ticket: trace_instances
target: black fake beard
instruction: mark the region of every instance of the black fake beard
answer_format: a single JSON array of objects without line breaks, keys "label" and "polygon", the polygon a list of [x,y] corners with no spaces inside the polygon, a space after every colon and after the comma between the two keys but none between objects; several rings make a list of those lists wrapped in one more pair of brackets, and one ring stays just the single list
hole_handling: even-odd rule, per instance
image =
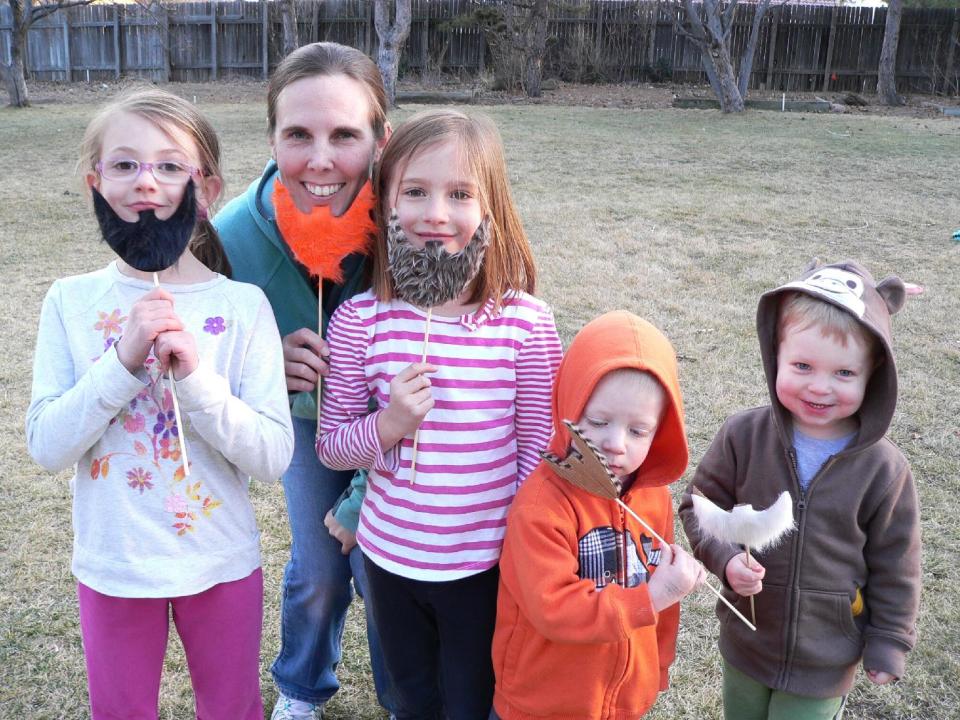
[{"label": "black fake beard", "polygon": [[487,220],[482,221],[466,247],[455,253],[450,253],[445,250],[441,241],[428,241],[423,249],[415,247],[409,240],[400,226],[395,209],[391,214],[387,229],[388,260],[393,279],[395,292],[400,299],[420,308],[433,308],[459,297],[474,279],[479,271],[488,242],[489,234],[489,224]]},{"label": "black fake beard", "polygon": [[175,213],[166,220],[159,220],[153,210],[140,211],[138,221],[130,222],[123,220],[96,189],[92,188],[94,211],[104,240],[117,255],[128,265],[142,272],[157,272],[167,269],[177,262],[189,244],[196,221],[196,208],[194,183],[189,179],[183,197]]}]

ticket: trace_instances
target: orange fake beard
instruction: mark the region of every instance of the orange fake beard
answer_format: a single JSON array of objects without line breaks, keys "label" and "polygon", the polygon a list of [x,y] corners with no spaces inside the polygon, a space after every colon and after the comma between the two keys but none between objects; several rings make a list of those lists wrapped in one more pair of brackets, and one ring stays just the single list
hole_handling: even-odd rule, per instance
[{"label": "orange fake beard", "polygon": [[344,258],[355,253],[367,255],[371,250],[371,241],[378,230],[372,218],[374,199],[371,185],[368,181],[362,188],[346,212],[340,217],[333,216],[328,207],[317,207],[309,214],[302,213],[296,208],[288,191],[278,179],[274,183],[273,201],[276,221],[282,237],[296,260],[304,266],[312,276],[339,284],[343,279],[341,264]]}]

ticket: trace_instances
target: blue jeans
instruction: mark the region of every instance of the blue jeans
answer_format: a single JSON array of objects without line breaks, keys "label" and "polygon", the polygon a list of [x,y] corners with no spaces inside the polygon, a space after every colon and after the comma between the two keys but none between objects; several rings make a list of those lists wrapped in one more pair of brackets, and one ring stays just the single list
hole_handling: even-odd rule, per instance
[{"label": "blue jeans", "polygon": [[[353,472],[333,471],[320,464],[315,451],[316,423],[294,417],[295,448],[292,463],[282,479],[292,539],[291,555],[284,572],[281,613],[281,649],[270,670],[279,689],[286,697],[316,704],[327,702],[340,689],[335,670],[341,658],[341,640],[347,611],[352,599],[351,579],[361,597],[365,594],[366,581],[361,550],[355,546],[349,557],[342,555],[340,543],[330,536],[323,520],[353,476]],[[378,700],[385,709],[391,711],[389,683],[372,614],[372,603],[365,602],[368,642],[374,681]]]}]

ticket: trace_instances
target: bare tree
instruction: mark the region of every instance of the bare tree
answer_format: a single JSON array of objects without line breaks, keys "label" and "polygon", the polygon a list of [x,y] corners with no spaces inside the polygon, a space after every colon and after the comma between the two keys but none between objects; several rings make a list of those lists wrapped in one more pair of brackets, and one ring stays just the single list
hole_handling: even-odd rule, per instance
[{"label": "bare tree", "polygon": [[501,4],[483,3],[477,5],[471,14],[461,19],[463,26],[479,26],[483,33],[493,59],[494,89],[512,91],[522,90],[530,97],[539,97],[541,93],[543,66],[547,44],[548,11],[550,6],[557,4],[557,0],[507,0]]},{"label": "bare tree", "polygon": [[[712,88],[720,103],[722,112],[740,112],[744,110],[744,101],[748,93],[749,81],[758,42],[761,24],[772,4],[773,0],[760,0],[756,5],[748,41],[740,60],[739,80],[730,51],[730,35],[734,26],[738,0],[731,0],[724,6],[717,0],[702,0],[702,4],[694,4],[693,0],[684,0],[684,16],[687,22],[679,29],[701,49],[701,61]],[[779,0],[774,4],[782,5],[786,0]]]},{"label": "bare tree", "polygon": [[33,23],[59,10],[71,7],[90,4],[94,0],[61,0],[35,5],[33,0],[9,0],[12,16],[12,33],[10,49],[11,61],[8,63],[0,62],[0,68],[9,96],[9,105],[13,107],[28,107],[30,103],[25,78],[25,60],[28,32]]},{"label": "bare tree", "polygon": [[510,5],[510,11],[507,15],[507,26],[522,64],[522,82],[524,91],[528,97],[540,97],[541,93],[543,59],[546,53],[546,44],[548,12],[548,0],[514,0]]},{"label": "bare tree", "polygon": [[[379,41],[377,64],[383,80],[389,105],[395,107],[396,85],[401,51],[409,33],[411,21],[411,0],[396,0],[392,2],[385,0],[375,0],[374,11],[375,27]],[[391,14],[395,16],[391,23]]]},{"label": "bare tree", "polygon": [[903,0],[889,0],[888,4],[884,36],[878,70],[878,79],[877,90],[881,103],[888,105],[901,105],[905,103],[904,98],[897,93],[895,69],[899,39],[899,35],[903,8]]},{"label": "bare tree", "polygon": [[295,50],[299,45],[295,0],[280,0],[280,8],[282,23],[282,52],[285,57]]}]

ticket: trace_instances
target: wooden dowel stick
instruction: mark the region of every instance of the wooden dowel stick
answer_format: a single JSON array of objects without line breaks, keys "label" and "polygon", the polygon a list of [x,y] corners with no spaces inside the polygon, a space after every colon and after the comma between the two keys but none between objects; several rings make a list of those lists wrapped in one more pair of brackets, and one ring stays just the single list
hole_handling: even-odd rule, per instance
[{"label": "wooden dowel stick", "polygon": [[[754,624],[756,624],[755,611],[755,604],[754,595],[749,596],[751,611],[751,618]],[[749,546],[745,545],[745,550],[747,558],[747,564],[748,568],[751,568],[752,559]]]},{"label": "wooden dowel stick", "polygon": [[[178,441],[180,446],[185,477],[190,477],[190,471],[186,439],[185,438],[185,428],[182,421],[181,414],[174,383],[174,378],[172,368],[168,368],[168,377],[178,434]],[[155,287],[160,287],[158,275],[155,271],[153,277]]]},{"label": "wooden dowel stick", "polygon": [[[421,364],[426,362],[428,347],[432,314],[432,307],[427,312],[424,341],[421,360]],[[414,435],[411,468],[411,474],[410,485],[414,484],[416,477],[416,470],[417,452],[419,433],[419,426]]]},{"label": "wooden dowel stick", "polygon": [[[321,410],[322,388],[323,380],[322,375],[318,375],[316,390],[316,411],[317,425],[316,434],[319,439],[320,434],[321,420],[322,414]],[[318,281],[318,335],[322,336],[323,301],[322,276]]]},{"label": "wooden dowel stick", "polygon": [[[627,505],[617,497],[616,502],[632,516],[663,545],[670,545],[654,529]],[[756,627],[743,615],[723,596],[721,592],[705,581],[704,585],[712,592],[739,618],[752,630],[756,632]]]}]

